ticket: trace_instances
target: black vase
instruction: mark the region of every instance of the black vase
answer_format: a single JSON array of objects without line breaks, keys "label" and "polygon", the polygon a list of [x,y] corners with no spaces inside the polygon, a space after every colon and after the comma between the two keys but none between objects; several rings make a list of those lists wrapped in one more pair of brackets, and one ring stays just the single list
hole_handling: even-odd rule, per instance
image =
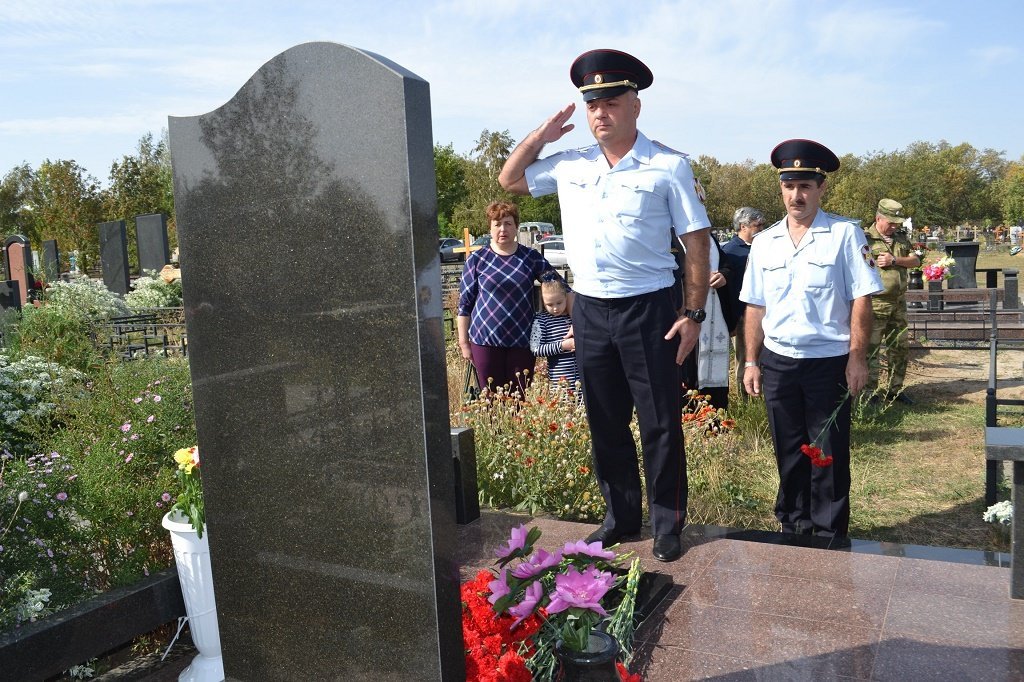
[{"label": "black vase", "polygon": [[923,275],[922,270],[912,270],[909,272],[908,289],[915,290],[924,290]]},{"label": "black vase", "polygon": [[617,642],[610,634],[595,630],[591,632],[587,651],[583,652],[572,651],[564,647],[562,640],[556,643],[555,652],[560,664],[559,680],[566,682],[621,682],[616,666],[616,659],[620,648]]}]

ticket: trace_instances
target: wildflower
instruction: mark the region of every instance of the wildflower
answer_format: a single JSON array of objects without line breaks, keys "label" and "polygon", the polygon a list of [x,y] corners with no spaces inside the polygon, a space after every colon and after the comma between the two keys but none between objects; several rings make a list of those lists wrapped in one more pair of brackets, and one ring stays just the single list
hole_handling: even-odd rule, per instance
[{"label": "wildflower", "polygon": [[155,419],[155,415],[151,415],[147,417],[146,422],[148,423],[152,423]]},{"label": "wildflower", "polygon": [[141,397],[137,397],[133,399],[133,403],[138,404],[142,402],[143,398]]},{"label": "wildflower", "polygon": [[28,492],[24,491],[20,491],[18,495],[18,499],[19,503],[22,503],[28,500],[29,496]]},{"label": "wildflower", "polygon": [[159,395],[154,395],[153,398],[153,402],[158,403],[162,401],[162,397]]},{"label": "wildflower", "polygon": [[172,497],[168,492],[164,492],[161,496],[161,500],[164,502],[170,502],[172,498]]},{"label": "wildflower", "polygon": [[126,433],[131,430],[132,426],[130,422],[125,422],[125,423],[121,425],[120,430],[124,433]]},{"label": "wildflower", "polygon": [[65,501],[69,498],[68,497],[67,493],[62,491],[62,492],[57,493],[57,495],[55,496],[58,501]]},{"label": "wildflower", "polygon": [[134,457],[134,453],[129,453],[127,457],[125,458],[124,462],[127,463],[131,462]]}]

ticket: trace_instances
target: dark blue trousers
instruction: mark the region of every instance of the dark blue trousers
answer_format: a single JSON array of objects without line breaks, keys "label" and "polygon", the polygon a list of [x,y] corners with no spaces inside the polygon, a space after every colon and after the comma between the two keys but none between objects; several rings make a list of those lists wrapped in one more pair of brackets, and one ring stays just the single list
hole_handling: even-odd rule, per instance
[{"label": "dark blue trousers", "polygon": [[682,433],[678,366],[674,363],[679,340],[665,341],[664,336],[677,318],[669,288],[652,293],[620,299],[598,299],[577,294],[572,313],[577,359],[591,433],[594,469],[607,509],[604,526],[628,533],[639,531],[642,523],[642,491],[636,448],[629,424],[636,408],[640,432],[651,525],[655,535],[680,533],[685,524],[687,496],[686,462]]},{"label": "dark blue trousers", "polygon": [[[774,511],[784,531],[789,532],[843,537],[847,536],[850,516],[849,494],[851,481],[850,466],[850,403],[845,375],[848,356],[795,359],[777,354],[765,348],[761,354],[762,386],[781,481]],[[825,430],[818,443],[825,454],[833,456],[833,463],[826,467],[814,467],[800,449],[801,444],[810,444],[821,433],[841,399],[843,404],[834,423]]]}]

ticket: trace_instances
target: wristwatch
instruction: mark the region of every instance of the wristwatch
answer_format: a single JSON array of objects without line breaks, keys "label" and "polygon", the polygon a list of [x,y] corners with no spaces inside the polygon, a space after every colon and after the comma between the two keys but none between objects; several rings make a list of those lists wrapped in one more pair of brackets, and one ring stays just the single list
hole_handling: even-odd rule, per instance
[{"label": "wristwatch", "polygon": [[690,310],[692,309],[685,309],[682,315],[698,323],[702,323],[706,319],[706,314],[705,310],[701,308]]}]

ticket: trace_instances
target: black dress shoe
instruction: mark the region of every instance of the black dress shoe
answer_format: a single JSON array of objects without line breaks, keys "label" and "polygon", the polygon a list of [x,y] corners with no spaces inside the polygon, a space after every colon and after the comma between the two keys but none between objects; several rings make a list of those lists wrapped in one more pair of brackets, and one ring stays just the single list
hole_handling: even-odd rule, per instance
[{"label": "black dress shoe", "polygon": [[901,392],[895,396],[895,401],[908,405],[914,404],[914,401],[908,396],[904,393]]},{"label": "black dress shoe", "polygon": [[681,555],[681,543],[680,536],[675,534],[656,535],[653,545],[653,555],[657,560],[665,562],[670,562],[678,559]]},{"label": "black dress shoe", "polygon": [[602,526],[585,538],[587,543],[600,542],[605,549],[619,543],[624,539],[628,537],[637,535],[637,532],[623,532],[613,528],[609,528]]}]

